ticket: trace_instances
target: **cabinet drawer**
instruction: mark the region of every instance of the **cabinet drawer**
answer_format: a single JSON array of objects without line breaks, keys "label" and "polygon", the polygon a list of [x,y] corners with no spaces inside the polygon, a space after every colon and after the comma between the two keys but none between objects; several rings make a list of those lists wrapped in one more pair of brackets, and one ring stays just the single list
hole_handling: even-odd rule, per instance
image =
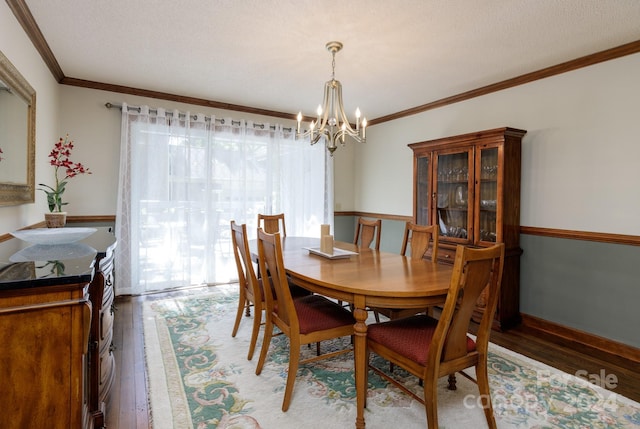
[{"label": "cabinet drawer", "polygon": [[[438,263],[442,263],[453,264],[455,259],[456,247],[444,244],[438,246]],[[431,248],[425,254],[424,259],[430,260],[432,255]]]},{"label": "cabinet drawer", "polygon": [[453,264],[455,257],[456,252],[455,248],[452,249],[443,247],[438,249],[438,262]]}]

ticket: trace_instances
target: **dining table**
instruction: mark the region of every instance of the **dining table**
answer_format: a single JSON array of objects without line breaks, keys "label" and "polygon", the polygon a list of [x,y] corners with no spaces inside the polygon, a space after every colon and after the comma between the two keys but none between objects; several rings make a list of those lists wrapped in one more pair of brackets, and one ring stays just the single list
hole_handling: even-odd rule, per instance
[{"label": "dining table", "polygon": [[286,271],[292,282],[312,292],[350,304],[355,318],[354,353],[354,365],[357,411],[355,427],[359,429],[365,429],[364,409],[366,404],[368,361],[367,363],[366,343],[368,309],[373,307],[402,309],[409,308],[425,308],[445,303],[453,270],[451,265],[434,263],[429,260],[415,259],[398,254],[367,248],[362,248],[350,243],[335,241],[333,254],[321,251],[319,237],[282,237],[284,263]]}]

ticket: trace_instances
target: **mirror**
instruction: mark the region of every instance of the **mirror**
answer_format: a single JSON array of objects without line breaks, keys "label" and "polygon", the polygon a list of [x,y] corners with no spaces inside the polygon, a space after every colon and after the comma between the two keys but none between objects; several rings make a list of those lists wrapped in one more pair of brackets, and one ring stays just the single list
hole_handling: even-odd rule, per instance
[{"label": "mirror", "polygon": [[2,52],[0,52],[0,149],[2,150],[0,164],[0,206],[16,205],[35,202],[35,119],[36,97],[35,91]]}]

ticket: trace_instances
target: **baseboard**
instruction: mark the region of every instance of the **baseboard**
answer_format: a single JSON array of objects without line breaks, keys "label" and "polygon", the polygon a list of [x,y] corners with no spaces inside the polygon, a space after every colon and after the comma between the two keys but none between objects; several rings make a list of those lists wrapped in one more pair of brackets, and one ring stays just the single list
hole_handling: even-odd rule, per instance
[{"label": "baseboard", "polygon": [[615,341],[589,333],[561,325],[533,316],[525,314],[521,314],[522,318],[522,327],[539,336],[547,339],[558,344],[564,345],[610,362],[619,362],[623,364],[630,362],[640,364],[640,349]]}]

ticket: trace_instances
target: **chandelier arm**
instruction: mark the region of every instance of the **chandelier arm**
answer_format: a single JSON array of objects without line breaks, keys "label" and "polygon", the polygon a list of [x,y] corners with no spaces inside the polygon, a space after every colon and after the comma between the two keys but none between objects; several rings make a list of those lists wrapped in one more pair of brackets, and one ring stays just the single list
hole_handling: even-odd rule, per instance
[{"label": "chandelier arm", "polygon": [[339,109],[341,123],[345,124],[346,129],[346,133],[353,137],[360,135],[352,128],[344,110],[344,106],[342,96],[342,88],[338,81],[337,94],[337,98]]},{"label": "chandelier arm", "polygon": [[318,116],[318,120],[317,129],[322,131],[328,124],[330,112],[330,105],[329,101],[331,96],[331,89],[333,81],[326,81],[324,89],[324,93],[322,107],[323,111],[322,112],[322,116]]},{"label": "chandelier arm", "polygon": [[323,135],[323,134],[318,133],[314,138],[310,138],[310,143],[311,145],[315,145],[320,139]]},{"label": "chandelier arm", "polygon": [[335,141],[339,141],[341,145],[345,146],[345,137],[348,136],[355,138],[354,136],[350,134],[348,130],[340,128],[340,130],[335,134],[334,139]]},{"label": "chandelier arm", "polygon": [[311,129],[308,129],[307,131],[301,132],[296,135],[296,138],[300,139],[303,138],[310,137],[312,132]]}]

